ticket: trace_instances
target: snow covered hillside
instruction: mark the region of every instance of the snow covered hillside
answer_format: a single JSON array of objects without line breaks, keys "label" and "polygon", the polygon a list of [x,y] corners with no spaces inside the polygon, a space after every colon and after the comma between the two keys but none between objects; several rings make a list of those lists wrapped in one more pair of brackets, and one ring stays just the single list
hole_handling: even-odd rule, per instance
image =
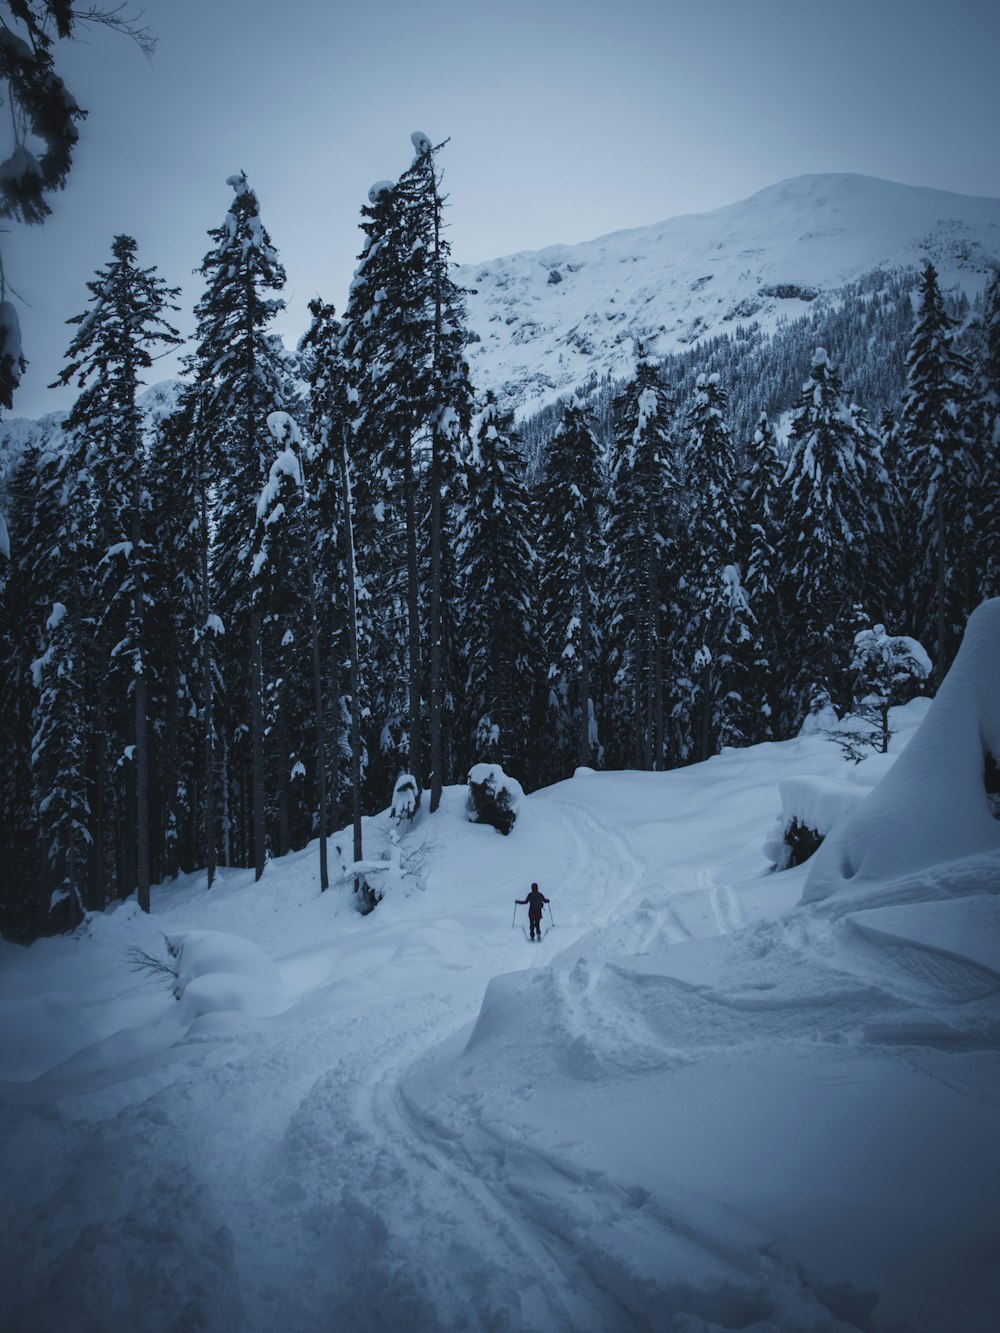
[{"label": "snow covered hillside", "polygon": [[634,338],[642,337],[654,352],[665,354],[754,320],[767,330],[806,311],[815,299],[836,295],[838,289],[876,268],[917,267],[927,258],[937,266],[945,289],[957,284],[969,292],[982,290],[984,271],[1000,257],[1000,200],[965,196],[852,174],[821,174],[787,180],[725,208],[604,236],[584,244],[555,246],[458,268],[459,284],[476,293],[468,298],[469,325],[481,340],[468,350],[474,383],[489,387],[528,413],[595,374],[631,374]]},{"label": "snow covered hillside", "polygon": [[[1000,1159],[996,1131],[1000,1101],[1000,829],[982,785],[983,746],[1000,745],[1000,601],[974,615],[952,689],[896,711],[892,752],[854,767],[820,734],[733,752],[669,774],[584,772],[524,799],[510,837],[466,821],[464,788],[447,789],[442,807],[393,843],[385,816],[366,822],[366,858],[393,858],[385,899],[370,917],[358,917],[343,886],[320,896],[314,848],[272,863],[257,887],[248,871],[225,871],[210,893],[195,879],[155,889],[149,918],[129,903],[89,920],[77,935],[0,948],[1,1330],[143,1330],[534,1330],[841,1330],[988,1333],[1000,1306]],[[813,776],[873,788],[804,866],[772,875],[761,848],[781,807],[779,785]],[[529,944],[518,898],[535,879],[552,901],[542,944]],[[927,820],[937,792],[946,810],[917,848],[893,842]],[[174,975],[133,971],[136,948],[170,965]],[[845,847],[860,869],[845,881]]]}]

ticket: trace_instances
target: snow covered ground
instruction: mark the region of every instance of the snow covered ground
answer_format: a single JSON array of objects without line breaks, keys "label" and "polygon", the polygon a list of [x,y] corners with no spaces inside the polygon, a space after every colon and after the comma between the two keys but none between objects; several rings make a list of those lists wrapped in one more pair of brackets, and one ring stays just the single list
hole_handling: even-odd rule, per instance
[{"label": "snow covered ground", "polygon": [[[771,875],[761,848],[780,807],[780,780],[854,773],[831,740],[810,736],[736,752],[672,774],[586,773],[525,799],[510,837],[465,821],[464,789],[448,789],[439,815],[420,816],[399,844],[385,900],[369,918],[355,914],[345,887],[320,895],[314,848],[271,864],[256,888],[248,871],[226,871],[210,893],[198,876],[154,891],[150,918],[129,903],[91,921],[77,936],[0,949],[0,1230],[0,1329],[7,1330],[515,1330],[680,1330],[732,1329],[995,1330],[1000,1303],[1000,1006],[1000,840],[939,866],[925,856],[890,893],[887,872],[847,898],[819,865],[825,896],[801,906],[804,884],[819,862]],[[552,901],[542,944],[529,944],[520,898],[534,879]],[[166,979],[130,970],[134,946],[167,961],[166,939],[179,954],[176,1000]],[[898,756],[930,709],[919,700],[896,713]],[[392,850],[385,818],[367,823],[366,858]]]}]

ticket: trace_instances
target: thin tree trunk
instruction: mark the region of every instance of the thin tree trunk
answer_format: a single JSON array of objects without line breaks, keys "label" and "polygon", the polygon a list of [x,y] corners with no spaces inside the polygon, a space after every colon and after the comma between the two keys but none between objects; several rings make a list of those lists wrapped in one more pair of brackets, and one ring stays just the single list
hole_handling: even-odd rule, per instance
[{"label": "thin tree trunk", "polygon": [[[307,583],[310,617],[314,720],[316,747],[319,853],[321,892],[329,888],[327,844],[327,821],[326,736],[319,624],[312,536],[307,519],[305,525],[305,536]],[[305,486],[303,471],[303,491]]]},{"label": "thin tree trunk", "polygon": [[430,621],[430,810],[433,814],[439,806],[442,788],[442,677],[443,673],[442,650],[442,516],[440,442],[439,432],[435,429],[433,434],[431,472],[431,572]]},{"label": "thin tree trunk", "polygon": [[[357,618],[357,572],[353,534],[353,509],[350,472],[345,431],[341,457],[343,506],[348,603],[348,629],[350,654],[351,708],[351,771],[352,793],[353,856],[355,863],[363,860],[360,757],[361,733],[360,722],[360,675]],[[355,876],[355,893],[359,888],[359,877]]]},{"label": "thin tree trunk", "polygon": [[289,799],[290,775],[290,750],[287,715],[287,690],[283,681],[276,693],[277,718],[274,730],[279,759],[278,794],[278,855],[283,857],[288,853],[290,845],[290,822]]},{"label": "thin tree trunk", "polygon": [[150,911],[149,774],[147,735],[147,686],[144,656],[144,595],[141,559],[140,488],[140,466],[138,440],[133,445],[130,525],[133,614],[133,659],[135,666],[133,689],[134,699],[136,834],[136,889],[138,906],[145,912]]},{"label": "thin tree trunk", "polygon": [[[442,442],[440,430],[435,423],[432,433],[431,488],[431,587],[430,628],[431,648],[430,671],[430,734],[431,784],[430,811],[434,814],[440,803],[443,780],[442,729],[443,659],[442,644]],[[430,179],[434,225],[434,322],[432,382],[441,394],[441,356],[442,310],[440,260],[440,211],[437,198],[437,185],[432,153],[430,156]],[[436,415],[443,408],[443,402],[431,403],[431,411]]]},{"label": "thin tree trunk", "polygon": [[937,650],[934,668],[935,684],[939,689],[946,670],[946,591],[945,510],[943,481],[939,480],[936,501],[936,518],[938,549],[937,588]]},{"label": "thin tree trunk", "polygon": [[580,659],[580,713],[579,762],[581,766],[589,766],[591,762],[590,719],[590,640],[591,636],[590,617],[590,593],[588,571],[588,550],[587,537],[585,532],[581,539],[581,616],[580,639],[581,644]]},{"label": "thin tree trunk", "polygon": [[175,881],[179,873],[180,855],[180,840],[181,794],[178,789],[178,706],[177,702],[178,684],[178,637],[176,623],[172,615],[169,620],[168,653],[166,680],[166,725],[161,767],[163,787],[163,825],[162,836],[164,877]]},{"label": "thin tree trunk", "polygon": [[200,608],[201,625],[199,650],[201,677],[202,738],[204,777],[203,810],[204,836],[204,857],[208,889],[212,888],[216,870],[216,818],[214,720],[212,660],[209,644],[209,625],[210,613],[209,552],[210,538],[208,516],[207,474],[202,453],[199,505]]},{"label": "thin tree trunk", "polygon": [[250,616],[251,653],[250,674],[251,743],[252,749],[252,810],[255,881],[259,881],[264,871],[266,856],[266,845],[264,771],[264,735],[262,690],[263,686],[263,660],[261,615],[257,608],[253,606]]},{"label": "thin tree trunk", "polygon": [[417,781],[418,793],[422,786],[422,775],[420,697],[419,580],[417,549],[415,481],[411,448],[407,445],[404,456],[404,480],[407,568],[408,644],[409,740],[408,768]]}]

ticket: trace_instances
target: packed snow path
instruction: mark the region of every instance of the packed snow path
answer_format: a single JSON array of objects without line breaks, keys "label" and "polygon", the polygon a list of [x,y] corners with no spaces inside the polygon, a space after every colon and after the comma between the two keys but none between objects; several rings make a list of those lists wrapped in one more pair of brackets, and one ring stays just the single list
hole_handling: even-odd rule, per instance
[{"label": "packed snow path", "polygon": [[[746,1328],[985,1329],[1000,1293],[989,1255],[997,1253],[998,968],[959,926],[943,932],[926,915],[965,904],[983,935],[1000,888],[995,859],[966,874],[957,899],[843,914],[795,910],[805,870],[769,876],[759,847],[777,808],[777,779],[842,763],[830,743],[807,739],[733,754],[672,774],[585,774],[530,798],[510,838],[465,823],[460,789],[399,842],[412,876],[364,920],[341,889],[318,895],[313,851],[273,863],[256,889],[245,872],[229,872],[209,895],[197,880],[158,891],[151,920],[126,907],[92,922],[85,937],[2,952],[0,1020],[34,1036],[11,1067],[22,1081],[2,1084],[5,1269],[0,1287],[0,1328],[282,1330],[613,1330]],[[257,943],[281,976],[200,977],[180,1004],[126,963],[130,944],[163,954],[160,932],[217,931]],[[551,899],[555,925],[536,946],[514,902],[535,879]],[[390,845],[384,822],[370,822],[366,855]]]}]

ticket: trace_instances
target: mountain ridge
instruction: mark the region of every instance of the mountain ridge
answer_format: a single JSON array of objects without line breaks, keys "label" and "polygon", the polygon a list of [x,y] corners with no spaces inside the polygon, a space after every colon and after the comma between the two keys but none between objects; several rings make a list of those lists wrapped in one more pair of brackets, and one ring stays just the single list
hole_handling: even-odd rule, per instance
[{"label": "mountain ridge", "polygon": [[818,173],[787,179],[718,210],[684,215],[570,245],[558,244],[458,267],[457,280],[467,289],[468,317],[474,340],[468,352],[473,379],[526,416],[596,376],[630,374],[636,337],[660,356],[687,349],[706,338],[755,323],[769,332],[874,270],[916,269],[928,257],[941,270],[942,285],[976,295],[1000,255],[1000,200],[908,185],[853,173]]}]

